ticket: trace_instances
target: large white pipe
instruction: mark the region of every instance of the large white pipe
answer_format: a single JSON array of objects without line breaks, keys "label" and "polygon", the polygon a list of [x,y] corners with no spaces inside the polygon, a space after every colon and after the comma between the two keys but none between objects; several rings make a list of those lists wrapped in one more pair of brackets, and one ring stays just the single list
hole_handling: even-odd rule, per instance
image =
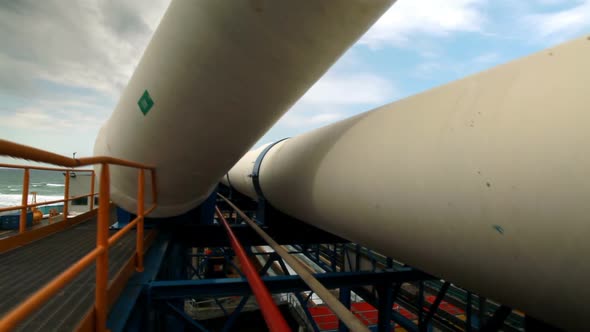
[{"label": "large white pipe", "polygon": [[[586,330],[590,289],[590,38],[582,38],[513,62],[284,141],[272,147],[262,161],[259,179],[263,195],[274,207],[323,229],[373,249],[563,328],[574,330]],[[250,153],[228,173],[233,187],[252,196],[252,182],[246,180],[258,153]]]},{"label": "large white pipe", "polygon": [[[341,54],[363,34],[395,0],[275,1],[251,1],[173,0],[113,113],[100,132],[95,145],[95,155],[106,155],[154,165],[158,171],[159,207],[151,216],[168,216],[180,214],[196,206],[208,195],[219,179],[265,132],[337,59]],[[114,167],[111,173],[112,199],[120,206],[130,211],[136,210],[137,171]]]}]

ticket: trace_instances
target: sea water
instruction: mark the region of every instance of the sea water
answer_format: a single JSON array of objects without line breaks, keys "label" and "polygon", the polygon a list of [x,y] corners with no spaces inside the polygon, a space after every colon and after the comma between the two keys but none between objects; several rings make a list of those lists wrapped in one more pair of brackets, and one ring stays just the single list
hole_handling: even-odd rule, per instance
[{"label": "sea water", "polygon": [[[31,202],[31,192],[37,192],[37,202],[42,202],[63,199],[65,186],[65,176],[63,172],[38,170],[31,170],[30,175],[29,194],[28,201]],[[17,206],[21,204],[22,199],[23,181],[24,171],[21,169],[16,169],[0,168],[0,207],[11,206]]]}]

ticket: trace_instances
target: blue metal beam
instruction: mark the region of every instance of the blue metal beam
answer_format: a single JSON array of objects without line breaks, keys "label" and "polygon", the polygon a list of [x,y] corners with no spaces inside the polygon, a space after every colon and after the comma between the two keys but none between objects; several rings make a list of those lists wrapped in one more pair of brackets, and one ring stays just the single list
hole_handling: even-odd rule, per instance
[{"label": "blue metal beam", "polygon": [[289,271],[282,258],[277,254],[277,259],[282,270],[284,274],[285,275],[290,275]]},{"label": "blue metal beam", "polygon": [[309,299],[313,293],[311,292],[310,292],[308,297],[304,300],[299,292],[294,292],[294,295],[298,301],[303,311],[306,316],[307,320],[311,326],[313,330],[313,332],[320,332],[320,330],[317,324],[317,323],[311,314],[307,305]]},{"label": "blue metal beam", "polygon": [[[410,332],[419,332],[418,327],[415,323],[408,319],[392,308],[392,318],[394,322],[398,324],[405,329]],[[376,297],[369,291],[363,287],[356,287],[352,289],[355,293],[361,297],[368,303],[377,308],[378,306],[378,301]],[[392,294],[392,301],[395,302],[396,290],[399,287],[396,285],[393,290]]]},{"label": "blue metal beam", "polygon": [[242,311],[246,304],[250,296],[243,296],[238,305],[234,310],[225,323],[223,327],[222,332],[226,332],[231,331],[233,325]]},{"label": "blue metal beam", "polygon": [[176,316],[180,321],[184,323],[184,326],[190,330],[194,331],[209,332],[206,328],[196,321],[182,310],[176,307],[175,305],[165,301],[164,305],[166,310]]},{"label": "blue metal beam", "polygon": [[466,326],[465,331],[468,332],[472,332],[473,327],[472,326],[472,293],[468,291],[467,293],[466,302],[466,308],[465,312],[466,318]]},{"label": "blue metal beam", "polygon": [[259,274],[261,276],[266,274],[268,270],[277,259],[278,256],[274,251],[268,258],[264,266],[260,269]]},{"label": "blue metal beam", "polygon": [[418,287],[417,307],[418,309],[418,324],[420,327],[422,326],[424,309],[423,311],[424,305],[424,282],[420,280]]},{"label": "blue metal beam", "polygon": [[[221,279],[187,280],[171,281],[154,281],[148,285],[152,299],[160,299],[183,298],[201,296],[216,296],[249,295],[251,291],[246,279],[242,278],[225,278]],[[370,272],[350,272],[315,274],[317,279],[328,288],[336,288],[378,284],[389,282],[404,282],[425,279],[429,279],[433,277],[422,272],[409,269],[398,271]],[[310,288],[297,276],[278,276],[274,277],[263,277],[262,279],[272,293],[284,293],[306,291]]]},{"label": "blue metal beam", "polygon": [[421,331],[427,331],[429,324],[437,310],[444,297],[445,296],[450,285],[450,282],[445,282],[440,289],[435,300],[432,305],[431,305],[425,318],[422,322],[421,320],[420,327]]},{"label": "blue metal beam", "polygon": [[489,319],[480,331],[483,332],[495,332],[500,330],[504,324],[505,319],[507,318],[512,311],[512,309],[506,306],[500,306],[495,312],[493,316]]},{"label": "blue metal beam", "polygon": [[376,286],[377,291],[378,295],[378,325],[377,332],[387,332],[391,331],[391,325],[393,301],[393,294],[391,284],[384,285],[380,285]]},{"label": "blue metal beam", "polygon": [[[350,310],[351,304],[351,292],[350,288],[342,287],[344,288],[340,288],[339,293],[339,299],[342,304],[348,309]],[[349,332],[349,330],[347,326],[340,321],[339,323],[338,332]]]},{"label": "blue metal beam", "polygon": [[133,310],[139,298],[144,287],[149,281],[154,280],[160,268],[168,247],[170,234],[160,234],[149,249],[144,257],[144,272],[133,274],[122,293],[114,304],[107,319],[107,326],[110,331],[115,332],[126,330],[126,325]]},{"label": "blue metal beam", "polygon": [[[166,254],[163,267],[157,277],[167,280],[173,280],[186,279],[188,276],[188,271],[185,266],[187,248],[182,245],[184,244],[172,240],[170,242],[168,251]],[[176,331],[182,329],[186,322],[183,321],[183,317],[177,315],[176,311],[168,311],[165,312],[163,319],[165,323],[165,330],[170,331]],[[171,299],[168,304],[172,305],[179,311],[184,312],[184,299]]]}]

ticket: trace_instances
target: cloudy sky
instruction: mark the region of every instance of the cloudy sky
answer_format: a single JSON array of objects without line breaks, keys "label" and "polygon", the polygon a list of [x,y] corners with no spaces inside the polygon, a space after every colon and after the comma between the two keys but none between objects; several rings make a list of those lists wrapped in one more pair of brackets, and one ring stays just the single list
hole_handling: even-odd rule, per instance
[{"label": "cloudy sky", "polygon": [[[259,143],[297,134],[494,66],[583,34],[590,32],[590,0],[530,0],[526,1],[496,0],[400,0],[395,4],[275,126]],[[34,146],[67,155],[76,151],[78,156],[91,155],[95,137],[101,124],[108,118],[170,0],[79,0],[0,0],[0,132],[0,138]]]}]

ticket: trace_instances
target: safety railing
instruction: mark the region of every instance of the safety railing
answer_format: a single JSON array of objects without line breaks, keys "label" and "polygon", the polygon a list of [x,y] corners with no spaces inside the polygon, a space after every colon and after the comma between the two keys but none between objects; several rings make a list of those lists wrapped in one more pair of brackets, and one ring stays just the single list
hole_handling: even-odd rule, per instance
[{"label": "safety railing", "polygon": [[[69,212],[69,202],[84,198],[90,198],[90,210],[94,210],[94,198],[98,193],[94,193],[95,187],[95,174],[94,170],[88,169],[84,169],[76,170],[76,173],[90,173],[90,191],[88,194],[70,197],[70,178],[72,169],[64,168],[58,168],[34,166],[27,166],[7,164],[0,163],[0,167],[12,169],[23,169],[22,197],[21,201],[21,205],[4,207],[0,207],[0,212],[6,212],[15,210],[20,211],[19,222],[19,233],[24,233],[27,229],[27,223],[28,213],[31,208],[35,208],[41,206],[60,203],[64,203],[63,212],[63,221],[67,221]],[[29,203],[28,200],[30,185],[30,170],[38,170],[60,172],[65,173],[64,198],[59,200],[44,201],[37,203]]]},{"label": "safety railing", "polygon": [[[97,224],[97,243],[96,248],[71,266],[30,297],[21,303],[17,307],[0,319],[0,331],[10,331],[48,300],[94,262],[96,262],[96,280],[94,309],[95,313],[95,331],[105,331],[108,311],[108,248],[135,226],[137,228],[136,237],[135,267],[138,272],[143,271],[143,265],[144,217],[153,211],[157,205],[156,173],[154,167],[142,164],[110,157],[70,158],[42,150],[0,139],[0,156],[7,156],[72,168],[101,164],[99,183],[99,198]],[[124,166],[138,169],[137,217],[122,229],[109,237],[110,181],[110,165]],[[151,181],[152,206],[145,211],[145,170],[150,171]],[[26,210],[26,200],[18,208]],[[25,169],[25,178],[29,175]],[[44,201],[41,205],[48,203]]]}]

